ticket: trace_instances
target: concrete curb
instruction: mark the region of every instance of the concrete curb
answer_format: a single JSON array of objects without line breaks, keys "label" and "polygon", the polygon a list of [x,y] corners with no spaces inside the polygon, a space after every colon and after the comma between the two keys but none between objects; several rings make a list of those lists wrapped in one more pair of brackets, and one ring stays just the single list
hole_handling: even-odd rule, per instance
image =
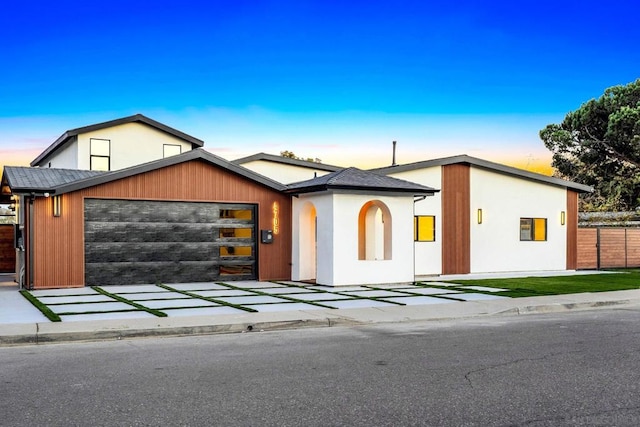
[{"label": "concrete curb", "polygon": [[318,310],[269,313],[249,313],[240,315],[210,316],[200,316],[180,318],[150,318],[59,323],[32,323],[0,325],[0,346],[25,345],[86,341],[117,340],[131,338],[223,334],[285,330],[309,328],[338,327],[391,323],[437,321],[477,318],[492,316],[512,316],[606,309],[619,307],[640,306],[640,290],[594,293],[464,302],[452,304],[404,306],[331,310]]}]

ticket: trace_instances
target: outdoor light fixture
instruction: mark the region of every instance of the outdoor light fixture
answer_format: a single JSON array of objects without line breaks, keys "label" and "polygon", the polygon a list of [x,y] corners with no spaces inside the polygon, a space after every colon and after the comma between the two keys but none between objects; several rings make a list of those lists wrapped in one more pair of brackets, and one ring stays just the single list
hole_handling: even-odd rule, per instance
[{"label": "outdoor light fixture", "polygon": [[56,217],[60,217],[61,215],[61,197],[62,196],[58,195],[52,197],[53,209],[53,216]]},{"label": "outdoor light fixture", "polygon": [[17,203],[13,202],[9,205],[9,210],[13,211],[14,213],[16,209],[16,204]]},{"label": "outdoor light fixture", "polygon": [[483,218],[483,214],[482,209],[477,209],[477,222],[478,224],[482,224]]},{"label": "outdoor light fixture", "polygon": [[561,211],[560,216],[560,221],[561,225],[565,225],[566,219],[566,215],[565,211]]}]

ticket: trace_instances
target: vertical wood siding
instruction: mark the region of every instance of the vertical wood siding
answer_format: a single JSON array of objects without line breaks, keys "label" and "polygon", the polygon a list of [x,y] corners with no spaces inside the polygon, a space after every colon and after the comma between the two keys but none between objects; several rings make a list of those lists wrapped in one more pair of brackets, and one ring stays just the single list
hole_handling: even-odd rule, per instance
[{"label": "vertical wood siding", "polygon": [[260,280],[290,280],[291,244],[291,202],[290,197],[205,162],[195,160],[62,195],[62,213],[60,217],[53,217],[51,198],[39,198],[35,201],[34,236],[34,288],[73,287],[84,287],[84,198],[97,198],[137,200],[188,201],[200,201],[258,204],[258,229],[273,229],[273,204],[278,203],[279,231],[272,244],[261,244],[258,237],[258,271]]},{"label": "vertical wood siding", "polygon": [[0,273],[13,273],[16,265],[16,251],[14,247],[14,228],[13,224],[0,224]]},{"label": "vertical wood siding", "polygon": [[459,164],[442,166],[442,274],[463,274],[470,273],[470,166]]},{"label": "vertical wood siding", "polygon": [[576,270],[578,258],[577,251],[577,242],[578,220],[578,193],[573,191],[567,190],[566,217],[565,228],[566,226],[566,270]]}]

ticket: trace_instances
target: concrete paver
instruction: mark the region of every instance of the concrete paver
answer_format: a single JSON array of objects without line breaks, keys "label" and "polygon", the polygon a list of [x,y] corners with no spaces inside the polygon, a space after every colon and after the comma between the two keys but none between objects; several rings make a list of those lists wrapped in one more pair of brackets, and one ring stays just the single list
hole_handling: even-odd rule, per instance
[{"label": "concrete paver", "polygon": [[375,307],[386,307],[396,305],[391,303],[382,301],[365,299],[356,299],[352,300],[332,301],[322,301],[321,304],[338,309],[354,308]]},{"label": "concrete paver", "polygon": [[189,292],[195,295],[214,298],[236,296],[243,296],[256,295],[253,292],[244,290],[231,289],[227,288],[228,289],[212,290],[194,290]]},{"label": "concrete paver", "polygon": [[339,294],[335,294],[327,292],[314,292],[316,293],[297,294],[290,296],[293,298],[305,301],[331,301],[345,299],[354,299],[356,296],[343,295]]},{"label": "concrete paver", "polygon": [[468,301],[490,300],[501,299],[511,299],[504,296],[490,295],[479,293],[460,293],[462,294],[449,295],[450,298],[461,299],[459,300]]},{"label": "concrete paver", "polygon": [[47,306],[56,314],[65,313],[82,313],[98,311],[103,312],[109,312],[134,309],[133,306],[113,300],[111,302],[91,303],[64,304],[60,305],[51,305]]},{"label": "concrete paver", "polygon": [[102,289],[110,293],[124,294],[125,293],[135,293],[158,292],[166,292],[167,290],[161,287],[154,285],[121,285],[117,286],[98,286]]},{"label": "concrete paver", "polygon": [[192,298],[182,293],[167,291],[162,292],[158,292],[136,293],[113,293],[119,296],[133,301],[147,301],[156,300],[179,299],[188,299]]},{"label": "concrete paver", "polygon": [[269,288],[286,287],[286,285],[282,285],[275,283],[271,282],[251,281],[234,281],[228,283],[233,287],[253,289]]},{"label": "concrete paver", "polygon": [[387,300],[395,302],[406,305],[427,305],[436,304],[451,303],[455,303],[456,301],[448,299],[432,297],[428,296],[406,296],[404,297],[384,298]]},{"label": "concrete paver", "polygon": [[368,298],[383,297],[389,297],[402,296],[407,295],[403,293],[385,290],[369,290],[365,291],[348,291],[344,292],[345,294],[362,297]]},{"label": "concrete paver", "polygon": [[100,293],[89,287],[85,288],[78,288],[58,289],[36,290],[31,291],[31,294],[39,298],[49,296],[57,296],[80,295],[95,295]]},{"label": "concrete paver", "polygon": [[95,294],[93,295],[66,295],[43,297],[38,297],[38,300],[44,304],[48,305],[59,304],[77,303],[94,302],[111,302],[115,300],[107,295],[99,294]]},{"label": "concrete paver", "polygon": [[247,312],[242,310],[227,306],[213,306],[211,307],[183,308],[179,309],[165,309],[161,311],[171,317],[203,316],[217,316],[225,314],[242,314]]},{"label": "concrete paver", "polygon": [[148,308],[155,309],[163,311],[169,309],[177,308],[196,307],[206,307],[219,306],[220,304],[205,300],[197,298],[191,298],[187,299],[159,300],[149,300],[141,301],[135,300],[133,301],[144,306]]},{"label": "concrete paver", "polygon": [[305,310],[324,309],[324,307],[308,304],[303,303],[289,302],[290,303],[276,304],[259,304],[247,305],[259,312],[279,312],[297,310]]},{"label": "concrete paver", "polygon": [[140,310],[132,310],[134,311],[122,312],[108,312],[104,313],[82,314],[64,315],[60,316],[62,322],[81,322],[85,321],[108,320],[127,319],[154,318],[157,316]]},{"label": "concrete paver", "polygon": [[192,283],[170,284],[165,285],[171,288],[183,291],[193,291],[216,290],[224,290],[229,288],[221,284],[215,283],[201,282],[203,283]]},{"label": "concrete paver", "polygon": [[258,295],[252,296],[225,297],[217,298],[217,299],[231,304],[241,304],[239,305],[248,304],[255,304],[278,303],[289,302],[288,300],[272,296]]},{"label": "concrete paver", "polygon": [[461,293],[461,291],[450,289],[430,288],[426,288],[414,287],[412,288],[406,288],[398,289],[398,291],[408,292],[408,293],[424,295],[441,295]]}]

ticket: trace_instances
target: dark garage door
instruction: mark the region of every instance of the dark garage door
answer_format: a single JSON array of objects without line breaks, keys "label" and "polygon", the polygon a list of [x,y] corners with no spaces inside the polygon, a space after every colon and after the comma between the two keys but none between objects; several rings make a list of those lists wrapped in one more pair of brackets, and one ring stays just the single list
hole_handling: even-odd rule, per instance
[{"label": "dark garage door", "polygon": [[166,283],[182,283],[221,280],[256,279],[256,205],[234,204],[85,199],[85,285],[114,285]]}]

